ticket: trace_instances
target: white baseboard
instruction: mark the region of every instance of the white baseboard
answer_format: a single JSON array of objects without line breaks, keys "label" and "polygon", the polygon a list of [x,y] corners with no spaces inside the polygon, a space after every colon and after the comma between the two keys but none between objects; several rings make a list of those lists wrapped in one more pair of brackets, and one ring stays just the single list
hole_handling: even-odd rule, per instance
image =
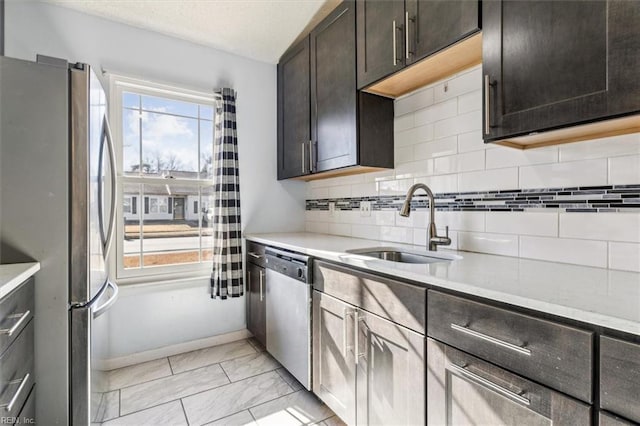
[{"label": "white baseboard", "polygon": [[120,357],[103,360],[97,363],[96,367],[101,370],[110,370],[175,355],[191,351],[245,339],[253,335],[246,329],[238,331],[196,340],[163,347]]}]

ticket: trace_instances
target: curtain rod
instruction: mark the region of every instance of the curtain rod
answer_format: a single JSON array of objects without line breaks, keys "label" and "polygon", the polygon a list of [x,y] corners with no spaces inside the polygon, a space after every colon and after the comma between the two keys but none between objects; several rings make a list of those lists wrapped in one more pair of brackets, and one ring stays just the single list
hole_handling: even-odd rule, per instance
[{"label": "curtain rod", "polygon": [[[217,92],[222,90],[222,88],[213,88],[211,92],[206,92],[201,90],[182,87],[176,86],[162,82],[158,82],[150,80],[146,78],[129,75],[124,73],[114,72],[107,69],[101,67],[101,73],[103,76],[112,75],[117,77],[121,77],[130,80],[136,80],[140,82],[144,82],[156,85],[164,86],[169,89],[177,91],[186,91],[205,96],[212,96],[217,99],[221,99],[222,98],[221,94],[217,93]],[[237,101],[238,95],[236,90],[232,89],[234,93]]]}]

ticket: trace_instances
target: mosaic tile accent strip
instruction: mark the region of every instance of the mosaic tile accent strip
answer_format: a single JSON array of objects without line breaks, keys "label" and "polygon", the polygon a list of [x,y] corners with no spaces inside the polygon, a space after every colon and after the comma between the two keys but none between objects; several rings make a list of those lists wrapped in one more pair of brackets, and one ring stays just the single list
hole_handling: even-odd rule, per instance
[{"label": "mosaic tile accent strip", "polygon": [[[627,185],[537,189],[523,189],[435,194],[436,204],[436,210],[443,211],[527,211],[543,209],[555,209],[568,212],[640,212],[640,184]],[[373,210],[400,210],[405,197],[398,195],[327,199],[306,200],[306,210],[328,210],[329,202],[334,202],[336,210],[359,210],[361,201],[371,201]],[[428,209],[428,198],[419,191],[412,200],[412,210]]]}]

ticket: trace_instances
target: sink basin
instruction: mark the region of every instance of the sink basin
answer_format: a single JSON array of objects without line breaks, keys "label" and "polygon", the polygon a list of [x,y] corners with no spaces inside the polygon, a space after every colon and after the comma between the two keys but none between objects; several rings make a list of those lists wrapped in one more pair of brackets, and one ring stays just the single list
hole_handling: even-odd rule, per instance
[{"label": "sink basin", "polygon": [[375,247],[373,248],[365,248],[361,249],[347,250],[348,253],[356,254],[388,261],[403,263],[418,264],[425,264],[441,262],[449,262],[463,258],[458,255],[424,251],[414,251],[397,248],[383,247]]}]

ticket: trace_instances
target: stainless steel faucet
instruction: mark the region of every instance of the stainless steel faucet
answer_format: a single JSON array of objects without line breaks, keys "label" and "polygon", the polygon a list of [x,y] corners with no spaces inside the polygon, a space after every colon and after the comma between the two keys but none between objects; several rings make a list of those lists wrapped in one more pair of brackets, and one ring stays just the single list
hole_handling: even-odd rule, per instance
[{"label": "stainless steel faucet", "polygon": [[451,240],[449,237],[448,225],[445,229],[446,236],[438,236],[435,221],[435,202],[433,193],[427,185],[420,183],[416,183],[409,188],[404,203],[400,212],[400,216],[409,217],[411,210],[411,201],[415,192],[419,189],[423,189],[426,193],[429,199],[430,220],[427,232],[427,240],[428,250],[433,251],[437,251],[437,246],[442,245],[446,246],[451,244]]}]

